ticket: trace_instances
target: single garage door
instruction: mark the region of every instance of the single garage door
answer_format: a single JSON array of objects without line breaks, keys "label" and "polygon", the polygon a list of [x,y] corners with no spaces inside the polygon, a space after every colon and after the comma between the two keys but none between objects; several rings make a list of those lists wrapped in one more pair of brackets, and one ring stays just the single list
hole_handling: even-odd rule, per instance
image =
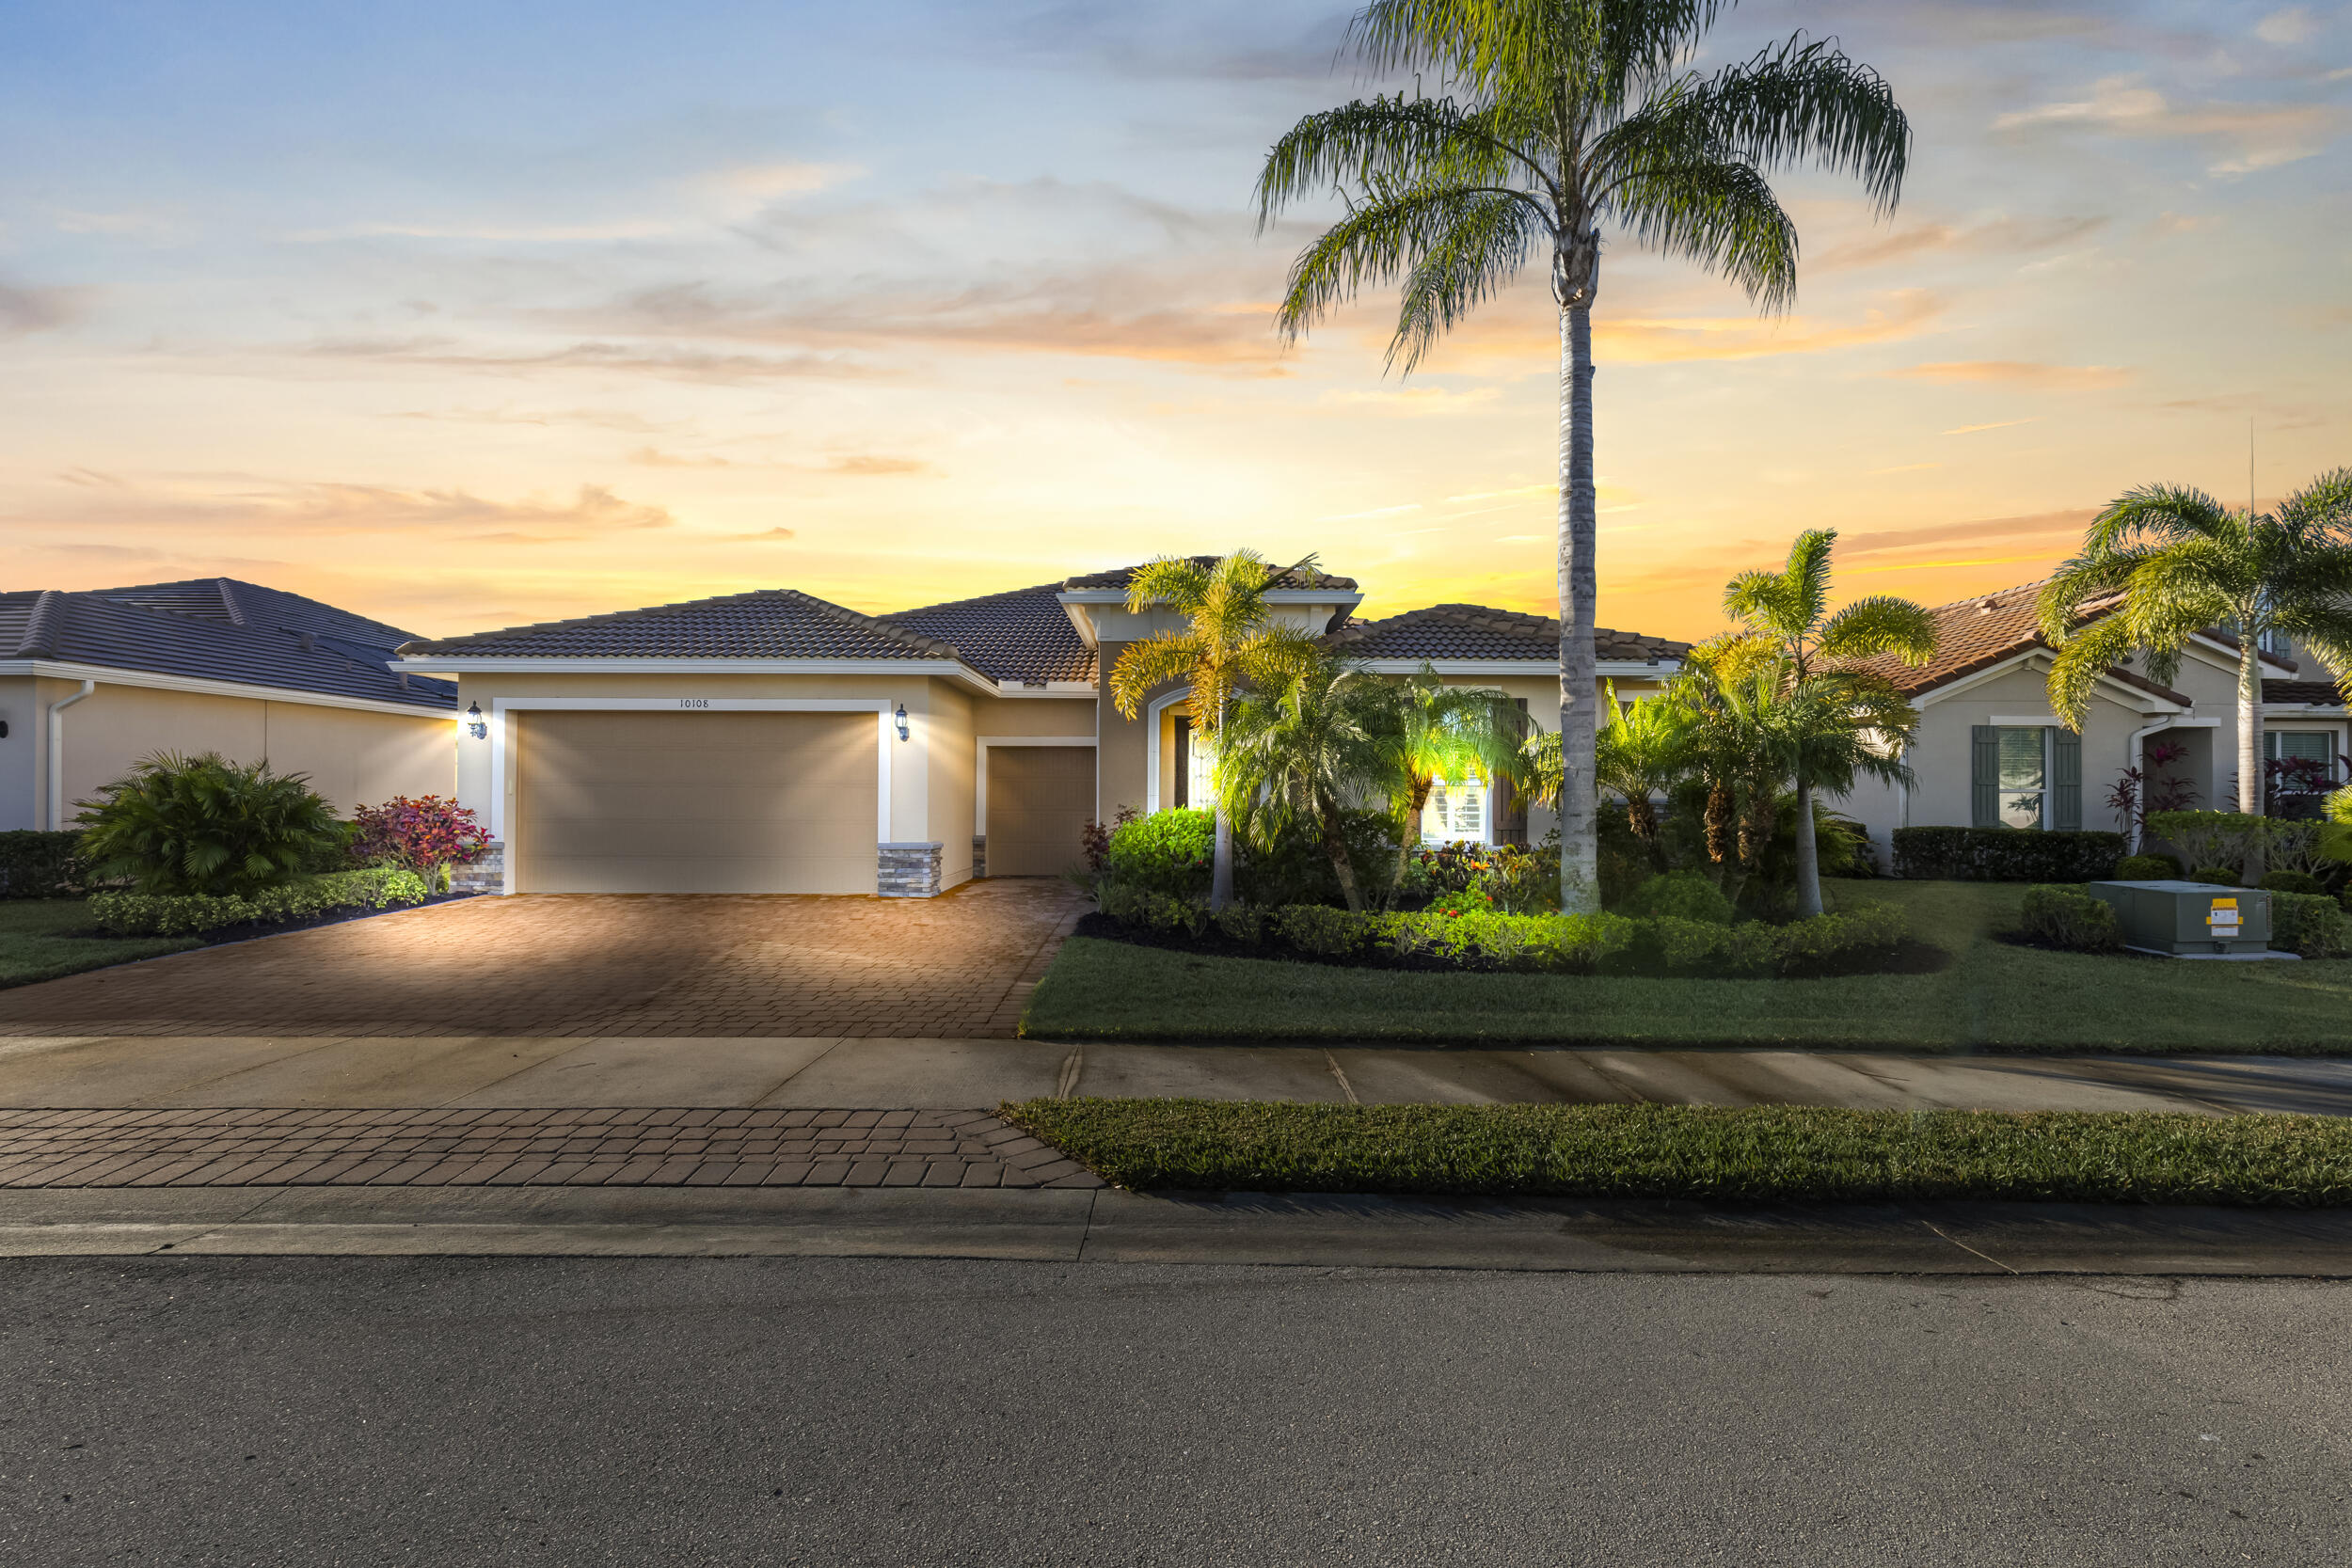
[{"label": "single garage door", "polygon": [[590,711],[524,713],[517,742],[516,887],[523,892],[874,894],[877,877],[877,721],[872,714]]},{"label": "single garage door", "polygon": [[1093,821],[1096,753],[1092,747],[1018,746],[989,747],[985,866],[988,876],[1057,876],[1082,863],[1084,829]]}]

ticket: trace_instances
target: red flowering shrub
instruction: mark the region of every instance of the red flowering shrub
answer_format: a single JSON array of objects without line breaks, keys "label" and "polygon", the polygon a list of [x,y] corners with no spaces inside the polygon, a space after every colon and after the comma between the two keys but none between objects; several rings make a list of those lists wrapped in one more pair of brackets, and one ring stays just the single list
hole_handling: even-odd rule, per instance
[{"label": "red flowering shrub", "polygon": [[471,863],[481,855],[491,839],[471,810],[450,799],[429,796],[418,800],[397,796],[378,806],[360,806],[355,814],[354,859],[364,864],[386,865],[416,872],[437,889],[444,881],[448,866]]}]

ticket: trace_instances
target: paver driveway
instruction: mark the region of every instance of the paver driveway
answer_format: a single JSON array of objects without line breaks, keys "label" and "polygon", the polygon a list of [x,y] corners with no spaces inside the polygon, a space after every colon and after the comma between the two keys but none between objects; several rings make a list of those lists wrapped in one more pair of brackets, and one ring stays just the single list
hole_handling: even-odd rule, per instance
[{"label": "paver driveway", "polygon": [[798,896],[542,895],[478,898],[111,969],[0,992],[0,1035],[637,1036],[984,1037],[1010,1036],[1028,990],[1084,904],[1065,883],[1042,879],[971,882],[935,900]]}]

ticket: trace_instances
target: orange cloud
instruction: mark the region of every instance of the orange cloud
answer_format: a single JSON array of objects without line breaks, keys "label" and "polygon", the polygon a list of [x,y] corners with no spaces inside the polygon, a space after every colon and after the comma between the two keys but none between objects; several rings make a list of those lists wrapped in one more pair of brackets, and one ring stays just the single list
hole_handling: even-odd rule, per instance
[{"label": "orange cloud", "polygon": [[2136,379],[2137,372],[2129,368],[2107,366],[2069,366],[2010,360],[1982,360],[1919,364],[1885,372],[1892,376],[1943,383],[1994,383],[2037,389],[2066,390],[2118,387]]}]

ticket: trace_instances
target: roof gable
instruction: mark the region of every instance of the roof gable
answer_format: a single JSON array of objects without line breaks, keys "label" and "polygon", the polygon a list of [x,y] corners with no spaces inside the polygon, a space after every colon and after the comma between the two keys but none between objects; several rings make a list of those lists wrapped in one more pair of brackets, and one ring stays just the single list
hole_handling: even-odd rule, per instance
[{"label": "roof gable", "polygon": [[[1557,618],[1466,604],[1440,604],[1378,620],[1352,620],[1324,641],[1352,657],[1367,659],[1557,659],[1561,627]],[[1690,643],[1635,633],[1595,628],[1597,657],[1602,660],[1653,663],[1678,661],[1690,651]]]},{"label": "roof gable", "polygon": [[[1355,579],[1316,571],[1300,572],[1296,567],[1275,566],[1267,586],[1270,591],[1332,591],[1354,593],[1359,588]],[[1107,571],[1073,576],[1060,584],[1061,591],[1076,593],[1106,591],[1126,592],[1134,576],[1146,568],[1143,563]],[[1216,565],[1222,558],[1211,555],[1198,555],[1183,558],[1203,568]]]},{"label": "roof gable", "polygon": [[894,660],[958,658],[957,649],[947,642],[788,588],[766,590],[504,628],[449,639],[411,641],[398,650],[405,657],[431,655],[542,658],[863,659]]},{"label": "roof gable", "polygon": [[992,679],[1002,682],[1094,681],[1097,668],[1096,652],[1083,641],[1057,598],[1062,585],[1052,583],[884,614],[876,619],[952,646],[966,662]]}]

